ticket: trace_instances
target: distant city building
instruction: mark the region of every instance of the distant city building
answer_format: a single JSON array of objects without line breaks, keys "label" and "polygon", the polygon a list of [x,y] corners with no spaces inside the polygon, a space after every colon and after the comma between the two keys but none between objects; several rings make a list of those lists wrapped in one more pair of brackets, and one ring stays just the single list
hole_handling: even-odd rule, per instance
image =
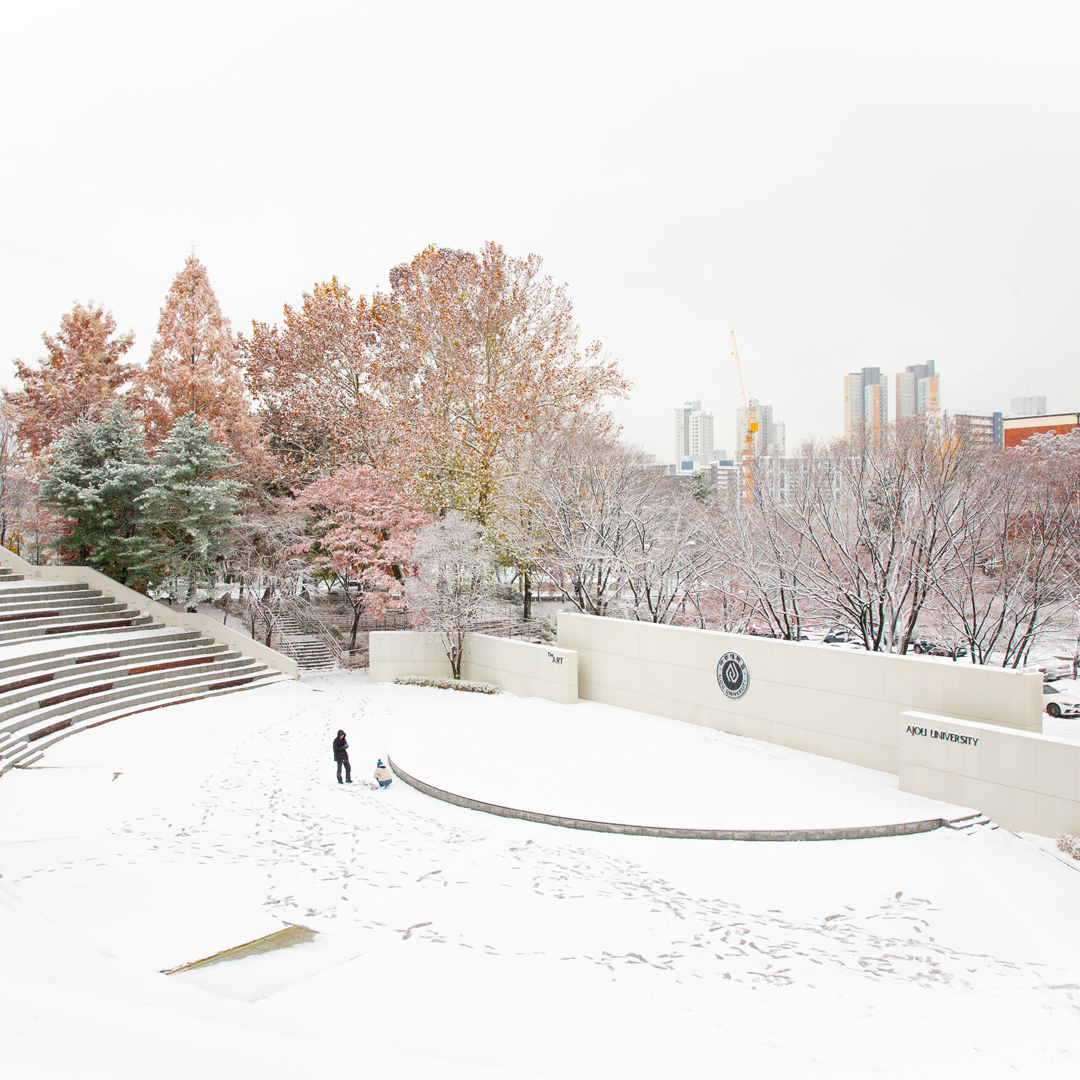
[{"label": "distant city building", "polygon": [[741,468],[733,461],[729,459],[721,459],[710,463],[709,468],[709,474],[710,484],[719,498],[728,503],[732,503],[738,498],[743,480],[743,473]]},{"label": "distant city building", "polygon": [[845,440],[850,442],[853,436],[866,432],[870,433],[874,440],[880,442],[884,429],[888,422],[888,388],[887,377],[883,375],[878,367],[865,367],[861,371],[845,376]]},{"label": "distant city building", "polygon": [[940,378],[935,369],[935,361],[930,361],[924,364],[909,365],[904,372],[896,374],[896,394],[895,417],[898,422],[919,414],[941,411],[940,392]]},{"label": "distant city building", "polygon": [[1010,399],[1010,413],[1012,417],[1046,416],[1046,396],[1030,396]]},{"label": "distant city building", "polygon": [[991,415],[957,414],[954,418],[955,431],[960,440],[969,444],[982,446],[988,449],[1001,450],[1004,446],[1004,415],[1000,412],[996,412]]},{"label": "distant city building", "polygon": [[1043,414],[1006,418],[1003,422],[1004,431],[1003,436],[1004,448],[1019,447],[1025,440],[1035,434],[1054,431],[1060,436],[1080,426],[1080,413],[1072,413],[1047,415]]},{"label": "distant city building", "polygon": [[698,400],[685,403],[675,409],[675,448],[676,473],[694,472],[715,459],[717,455],[714,446],[714,414],[702,410],[702,403]]},{"label": "distant city building", "polygon": [[[783,457],[786,452],[786,424],[774,420],[773,405],[763,405],[755,398],[751,397],[748,404],[754,411],[758,429],[752,436],[752,454],[753,458],[768,457]],[[741,457],[747,434],[747,420],[746,413],[741,407],[736,410],[736,457]]]},{"label": "distant city building", "polygon": [[918,380],[917,388],[918,410],[919,414],[936,413],[940,411],[940,384],[938,376],[931,376]]},{"label": "distant city building", "polygon": [[877,384],[870,382],[864,384],[863,397],[863,423],[866,431],[873,444],[881,445],[884,430],[888,423],[888,390],[886,377],[882,376]]}]

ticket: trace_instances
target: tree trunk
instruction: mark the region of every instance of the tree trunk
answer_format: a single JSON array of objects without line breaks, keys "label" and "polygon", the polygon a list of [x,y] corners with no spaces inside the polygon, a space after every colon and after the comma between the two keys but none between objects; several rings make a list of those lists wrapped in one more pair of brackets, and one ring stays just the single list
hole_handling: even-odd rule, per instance
[{"label": "tree trunk", "polygon": [[527,620],[531,619],[531,578],[527,569],[523,573],[523,619]]},{"label": "tree trunk", "polygon": [[362,607],[359,603],[353,607],[353,618],[351,628],[350,643],[349,647],[350,651],[355,650],[358,627],[361,617]]}]

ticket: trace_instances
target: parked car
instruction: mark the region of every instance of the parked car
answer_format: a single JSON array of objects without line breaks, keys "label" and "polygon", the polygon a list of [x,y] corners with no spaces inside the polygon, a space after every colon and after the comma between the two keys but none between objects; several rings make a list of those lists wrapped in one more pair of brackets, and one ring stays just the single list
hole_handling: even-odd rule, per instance
[{"label": "parked car", "polygon": [[1080,716],[1080,697],[1073,693],[1058,689],[1052,683],[1046,682],[1043,686],[1044,708],[1046,713],[1053,718]]},{"label": "parked car", "polygon": [[854,631],[841,627],[837,627],[826,634],[823,640],[825,644],[839,644],[862,643],[861,635],[856,634]]},{"label": "parked car", "polygon": [[912,651],[918,654],[953,658],[964,657],[968,655],[968,650],[966,646],[962,645],[951,646],[926,640],[912,642]]},{"label": "parked car", "polygon": [[1041,672],[1046,683],[1057,679],[1073,677],[1073,664],[1071,658],[1055,657],[1051,659],[1040,661],[1036,664],[1030,666],[1024,670]]}]

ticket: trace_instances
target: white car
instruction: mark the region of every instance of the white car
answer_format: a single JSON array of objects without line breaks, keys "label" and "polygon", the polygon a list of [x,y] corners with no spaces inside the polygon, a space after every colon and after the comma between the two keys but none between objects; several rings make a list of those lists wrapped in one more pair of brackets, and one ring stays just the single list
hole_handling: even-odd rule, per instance
[{"label": "white car", "polygon": [[1055,718],[1080,716],[1080,697],[1072,693],[1057,689],[1050,683],[1043,683],[1044,709],[1048,715]]}]

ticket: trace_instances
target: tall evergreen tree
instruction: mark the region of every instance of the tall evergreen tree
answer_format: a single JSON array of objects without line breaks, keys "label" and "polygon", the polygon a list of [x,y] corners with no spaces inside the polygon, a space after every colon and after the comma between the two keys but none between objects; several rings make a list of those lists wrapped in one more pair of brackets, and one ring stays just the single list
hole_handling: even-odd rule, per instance
[{"label": "tall evergreen tree", "polygon": [[48,475],[39,492],[39,501],[70,521],[69,530],[60,542],[61,555],[65,562],[92,566],[123,584],[129,581],[142,511],[139,504],[151,480],[143,434],[137,422],[120,403],[111,406],[100,421],[82,418],[56,443],[47,465]]},{"label": "tall evergreen tree", "polygon": [[143,530],[136,566],[151,587],[167,591],[193,608],[199,599],[212,594],[221,564],[234,546],[233,538],[238,522],[240,482],[226,475],[237,467],[227,448],[215,436],[209,424],[190,413],[176,423],[158,451],[150,468],[151,482],[140,500]]}]

